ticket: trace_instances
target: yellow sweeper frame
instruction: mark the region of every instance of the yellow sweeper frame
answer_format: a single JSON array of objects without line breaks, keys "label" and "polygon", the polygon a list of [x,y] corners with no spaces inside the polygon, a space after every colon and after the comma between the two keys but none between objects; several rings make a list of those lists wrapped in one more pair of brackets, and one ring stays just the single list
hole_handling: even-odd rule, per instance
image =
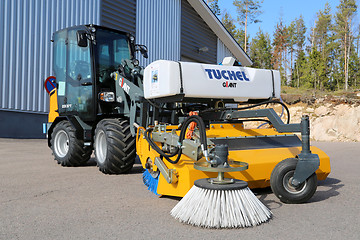
[{"label": "yellow sweeper frame", "polygon": [[[229,149],[229,159],[248,163],[249,166],[247,170],[239,172],[224,173],[226,178],[232,178],[247,181],[250,188],[265,188],[270,186],[270,180],[271,174],[275,166],[283,160],[290,158],[297,158],[302,150],[301,146],[287,147],[273,146],[265,148],[233,150]],[[165,177],[161,174],[159,176],[157,190],[157,194],[164,195],[182,197],[188,192],[193,185],[195,180],[206,178],[215,178],[218,173],[205,172],[194,169],[195,160],[183,154],[179,162],[174,165],[166,160],[162,161],[166,166],[175,176],[173,182],[169,183]],[[206,132],[208,139],[236,139],[257,138],[282,137],[291,136],[287,133],[281,133],[273,128],[265,129],[245,129],[243,123],[221,123],[219,124],[210,124],[209,128]],[[145,169],[147,163],[151,165],[151,171],[157,172],[158,168],[155,159],[160,159],[160,155],[150,146],[144,136],[145,129],[139,126],[136,139],[136,149],[142,165]],[[310,149],[313,154],[317,154],[320,160],[320,164],[316,172],[318,180],[324,180],[330,172],[330,159],[323,151],[312,145]],[[177,128],[177,126],[167,126],[167,132]],[[204,158],[199,160],[204,162]],[[159,147],[161,143],[157,143]]]}]

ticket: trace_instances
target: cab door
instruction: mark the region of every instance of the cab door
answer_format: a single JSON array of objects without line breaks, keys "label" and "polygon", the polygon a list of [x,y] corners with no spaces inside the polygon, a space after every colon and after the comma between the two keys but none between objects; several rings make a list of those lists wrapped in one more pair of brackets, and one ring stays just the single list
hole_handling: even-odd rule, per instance
[{"label": "cab door", "polygon": [[59,111],[60,115],[78,115],[82,120],[87,121],[94,120],[95,116],[93,89],[93,62],[91,56],[91,43],[88,39],[86,46],[78,46],[78,29],[72,28],[63,32],[59,32],[55,37],[54,60],[54,70],[58,85],[58,97]]}]

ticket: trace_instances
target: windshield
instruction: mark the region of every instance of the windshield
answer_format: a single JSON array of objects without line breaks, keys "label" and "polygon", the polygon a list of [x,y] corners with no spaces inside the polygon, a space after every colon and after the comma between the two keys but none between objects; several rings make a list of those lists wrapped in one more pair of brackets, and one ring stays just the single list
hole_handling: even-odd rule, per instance
[{"label": "windshield", "polygon": [[97,74],[98,82],[107,85],[106,82],[111,81],[110,74],[115,71],[124,59],[131,59],[131,53],[130,49],[127,35],[111,31],[104,29],[97,29],[96,34],[96,50]]}]

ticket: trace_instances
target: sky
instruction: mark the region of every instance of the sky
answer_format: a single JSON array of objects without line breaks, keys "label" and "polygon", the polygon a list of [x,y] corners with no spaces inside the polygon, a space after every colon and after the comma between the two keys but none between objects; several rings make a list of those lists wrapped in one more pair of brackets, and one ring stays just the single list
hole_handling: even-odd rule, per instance
[{"label": "sky", "polygon": [[[319,10],[323,10],[326,2],[329,2],[331,9],[332,14],[337,11],[336,7],[340,4],[340,0],[264,0],[262,5],[262,9],[263,13],[258,17],[262,22],[254,24],[248,25],[248,31],[250,35],[250,38],[254,37],[260,28],[265,32],[269,33],[271,39],[275,29],[276,25],[281,17],[283,19],[283,23],[287,26],[294,20],[302,15],[303,17],[308,31],[307,34],[309,34],[309,29],[313,26],[316,19],[316,14]],[[219,6],[222,12],[225,8],[229,13],[234,19],[236,15],[236,8],[232,4],[233,0],[219,0]],[[360,22],[359,19],[360,14],[358,13],[355,20],[358,24]],[[360,12],[360,0],[356,0],[358,7],[358,12]]]}]

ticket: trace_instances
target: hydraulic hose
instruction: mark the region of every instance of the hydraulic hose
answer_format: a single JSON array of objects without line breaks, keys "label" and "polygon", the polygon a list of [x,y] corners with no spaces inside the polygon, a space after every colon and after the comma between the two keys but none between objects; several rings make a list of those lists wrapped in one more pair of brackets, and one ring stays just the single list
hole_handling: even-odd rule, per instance
[{"label": "hydraulic hose", "polygon": [[253,105],[239,108],[223,108],[209,109],[201,111],[202,112],[204,113],[205,112],[224,111],[222,110],[245,110],[257,107],[262,105],[271,104],[269,103],[279,104],[283,106],[287,113],[288,118],[287,119],[287,124],[291,123],[290,122],[290,113],[288,107],[282,102],[277,100],[273,100],[271,99],[260,103],[254,104]]},{"label": "hydraulic hose", "polygon": [[[186,131],[188,126],[191,122],[196,122],[198,125],[200,133],[200,137],[201,147],[205,157],[208,158],[207,143],[206,130],[205,125],[202,119],[202,118],[197,115],[194,115],[189,117],[182,123],[178,142],[179,146],[177,146],[174,152],[170,153],[166,153],[159,148],[154,142],[151,137],[151,133],[153,130],[152,128],[148,128],[145,132],[144,134],[145,138],[149,144],[154,150],[168,161],[173,164],[175,164],[179,161],[182,154],[182,142],[185,138]],[[176,154],[177,156],[176,160],[171,160],[170,158],[175,156]]]}]

